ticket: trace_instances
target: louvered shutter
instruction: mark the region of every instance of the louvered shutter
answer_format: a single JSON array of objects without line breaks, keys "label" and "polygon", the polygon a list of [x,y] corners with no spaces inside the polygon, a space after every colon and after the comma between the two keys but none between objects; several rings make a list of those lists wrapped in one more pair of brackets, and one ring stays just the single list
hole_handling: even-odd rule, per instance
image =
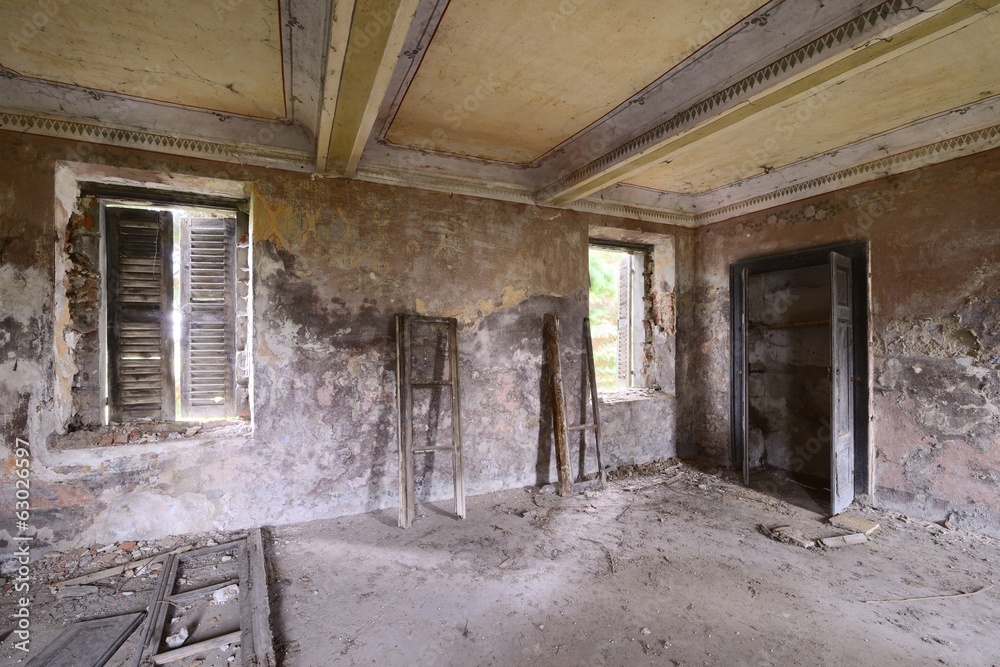
[{"label": "louvered shutter", "polygon": [[184,221],[182,236],[181,308],[183,313],[181,346],[182,364],[181,401],[183,417],[188,418],[228,417],[235,415],[234,381],[235,323],[235,218],[192,218]]},{"label": "louvered shutter", "polygon": [[126,421],[147,416],[159,421],[174,419],[174,392],[172,368],[172,340],[169,315],[172,297],[172,255],[173,237],[172,216],[167,212],[109,207],[106,211],[108,302],[109,398],[112,421]]},{"label": "louvered shutter", "polygon": [[631,257],[627,256],[618,264],[618,323],[617,350],[617,382],[619,387],[630,387],[631,359],[631,284]]}]

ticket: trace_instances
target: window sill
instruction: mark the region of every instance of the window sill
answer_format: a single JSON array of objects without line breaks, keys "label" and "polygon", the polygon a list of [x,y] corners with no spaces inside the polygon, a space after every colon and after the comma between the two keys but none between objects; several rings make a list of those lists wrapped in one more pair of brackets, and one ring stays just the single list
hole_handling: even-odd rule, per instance
[{"label": "window sill", "polygon": [[598,398],[601,406],[646,401],[665,400],[674,398],[674,394],[666,391],[642,388],[630,388],[608,391],[598,391]]},{"label": "window sill", "polygon": [[86,452],[115,452],[125,455],[153,450],[161,450],[187,443],[200,443],[210,440],[246,437],[252,433],[250,422],[238,419],[207,422],[155,422],[141,420],[89,430],[82,430],[55,436],[49,442],[49,448],[53,453]]}]

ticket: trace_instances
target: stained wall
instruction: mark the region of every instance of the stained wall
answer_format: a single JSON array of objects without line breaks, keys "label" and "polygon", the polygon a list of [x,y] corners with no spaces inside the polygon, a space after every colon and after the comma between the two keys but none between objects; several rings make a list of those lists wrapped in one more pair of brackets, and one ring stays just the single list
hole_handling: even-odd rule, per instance
[{"label": "stained wall", "polygon": [[1000,151],[994,150],[707,226],[698,235],[692,300],[692,336],[679,338],[681,363],[680,454],[729,463],[729,265],[737,260],[849,240],[870,243],[870,370],[874,503],[934,520],[950,519],[954,525],[1000,533],[1000,273]]},{"label": "stained wall", "polygon": [[[5,468],[0,503],[12,507],[10,479],[14,438],[31,441],[33,510],[44,539],[86,542],[299,521],[397,506],[398,472],[396,436],[394,315],[400,311],[458,318],[467,493],[471,494],[554,481],[550,400],[543,367],[542,317],[551,311],[563,320],[564,371],[571,414],[578,415],[583,319],[587,312],[587,252],[590,230],[607,227],[666,233],[671,229],[594,215],[379,185],[193,160],[0,132],[0,434]],[[66,450],[59,446],[69,418],[73,383],[82,382],[71,354],[92,331],[80,331],[64,304],[77,287],[60,259],[74,246],[61,221],[66,205],[56,198],[58,161],[93,164],[146,175],[162,187],[184,187],[193,176],[239,182],[251,204],[253,268],[253,433],[202,434],[181,441]],[[675,455],[674,396],[664,392],[659,399],[606,410],[605,462],[616,466]],[[418,494],[450,508],[450,464],[418,465]],[[657,365],[672,367],[673,323],[661,330]],[[13,529],[5,512],[0,517],[0,540]]]}]

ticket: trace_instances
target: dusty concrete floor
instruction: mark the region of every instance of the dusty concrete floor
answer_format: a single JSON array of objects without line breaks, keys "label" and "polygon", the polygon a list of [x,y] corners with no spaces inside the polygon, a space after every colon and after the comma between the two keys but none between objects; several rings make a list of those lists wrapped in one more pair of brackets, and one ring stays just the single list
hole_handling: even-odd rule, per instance
[{"label": "dusty concrete floor", "polygon": [[[739,485],[734,479],[667,461],[612,483],[609,488],[564,499],[523,489],[469,498],[469,518],[462,523],[449,516],[450,503],[420,506],[414,527],[404,532],[395,526],[395,513],[388,511],[272,529],[273,622],[283,666],[292,667],[339,665],[1000,665],[1000,586],[965,597],[872,603],[866,601],[967,593],[994,585],[1000,573],[1000,541],[878,511],[856,510],[883,526],[866,544],[835,548],[804,548],[771,540],[758,528],[792,525],[816,536],[836,534],[816,514]],[[139,599],[155,579],[138,575],[130,585],[138,592],[126,598],[110,589],[80,600],[57,600],[44,590],[34,607],[40,648],[70,621],[143,607]],[[2,664],[20,664],[8,637],[0,647]],[[11,595],[2,595],[0,638],[7,633]],[[132,639],[110,664],[123,664]]]}]

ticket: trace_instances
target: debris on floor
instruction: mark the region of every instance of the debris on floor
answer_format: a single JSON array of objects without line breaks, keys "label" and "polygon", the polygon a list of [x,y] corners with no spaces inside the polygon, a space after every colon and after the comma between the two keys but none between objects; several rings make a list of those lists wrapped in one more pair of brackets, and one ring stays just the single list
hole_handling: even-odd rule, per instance
[{"label": "debris on floor", "polygon": [[834,536],[820,539],[820,544],[826,547],[835,547],[846,546],[864,543],[868,541],[866,533],[853,533],[851,534]]},{"label": "debris on floor", "polygon": [[187,641],[189,634],[187,628],[181,627],[178,631],[166,637],[165,642],[172,650],[180,647]]},{"label": "debris on floor", "polygon": [[[395,508],[272,529],[271,573],[257,593],[272,594],[275,649],[283,667],[352,665],[595,664],[614,666],[649,664],[736,664],[747,662],[807,667],[820,655],[830,664],[994,664],[1000,652],[1000,540],[893,513],[855,505],[848,512],[879,525],[864,544],[828,549],[819,540],[864,532],[831,524],[827,516],[746,487],[729,471],[671,460],[612,472],[606,488],[564,498],[521,488],[470,497],[469,518],[460,522],[448,511],[432,511],[410,531],[398,531]],[[38,586],[31,612],[33,656],[77,621],[146,611],[168,560],[136,564],[174,552],[175,560],[200,548],[243,539],[244,533],[217,533],[41,553],[32,565]],[[162,655],[185,656],[172,663],[192,667],[239,666],[246,645],[239,629],[241,596],[252,597],[238,581],[244,561],[236,551],[190,559],[178,572],[176,594],[191,594],[170,608],[163,637],[188,630],[186,641],[176,649],[160,644]],[[130,667],[144,634],[134,631],[106,667]],[[7,632],[17,593],[8,587],[0,597],[0,636]],[[0,641],[0,664],[25,667],[28,660],[6,640]],[[961,623],[944,623],[934,604],[961,609]],[[793,548],[777,542],[774,532],[814,542],[811,548]],[[236,583],[240,592],[223,604],[213,604],[216,593]],[[218,644],[208,651],[201,642],[214,639]]]},{"label": "debris on floor", "polygon": [[783,525],[770,528],[761,524],[760,528],[761,532],[775,540],[805,548],[811,548],[815,546],[816,540],[808,539],[802,534],[801,530],[791,526]]},{"label": "debris on floor", "polygon": [[832,517],[827,521],[831,526],[849,531],[855,533],[860,533],[869,536],[880,529],[879,523],[856,514],[850,513],[842,513]]}]

